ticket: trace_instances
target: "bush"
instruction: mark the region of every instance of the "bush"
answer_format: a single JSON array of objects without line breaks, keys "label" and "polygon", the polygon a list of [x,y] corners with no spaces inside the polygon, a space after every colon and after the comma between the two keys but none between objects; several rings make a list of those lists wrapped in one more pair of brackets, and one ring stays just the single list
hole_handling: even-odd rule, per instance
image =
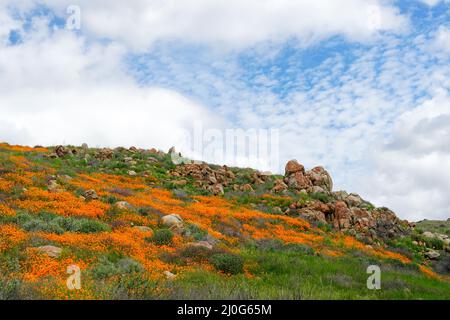
[{"label": "bush", "polygon": [[206,239],[208,232],[202,229],[196,225],[194,224],[188,224],[186,228],[187,235],[191,236],[194,240],[199,241]]},{"label": "bush", "polygon": [[32,215],[25,213],[20,213],[15,217],[11,218],[13,223],[17,223],[20,227],[29,232],[40,231],[59,234],[66,232],[93,233],[105,231],[109,231],[110,227],[101,221],[85,218],[80,218],[64,217],[48,213],[42,213],[38,215]]},{"label": "bush", "polygon": [[226,253],[221,254],[217,254],[213,255],[210,259],[211,264],[218,270],[228,274],[234,274],[232,275],[238,274],[243,272],[243,268],[244,264],[242,257],[234,254]]},{"label": "bush", "polygon": [[324,203],[326,203],[330,202],[330,199],[328,195],[324,193],[318,192],[317,193],[313,193],[309,194],[309,197],[313,199],[318,200]]},{"label": "bush", "polygon": [[99,259],[99,261],[91,271],[92,275],[95,279],[102,279],[110,277],[116,275],[130,274],[143,272],[145,270],[140,263],[130,258],[122,258],[117,260],[113,258],[104,256]]},{"label": "bush", "polygon": [[160,229],[155,231],[153,236],[149,238],[145,239],[158,245],[171,245],[173,240],[173,233],[171,230],[167,229]]},{"label": "bush", "polygon": [[0,300],[16,300],[20,299],[19,290],[20,292],[20,285],[21,285],[20,281],[16,279],[14,280],[8,280],[0,279]]}]

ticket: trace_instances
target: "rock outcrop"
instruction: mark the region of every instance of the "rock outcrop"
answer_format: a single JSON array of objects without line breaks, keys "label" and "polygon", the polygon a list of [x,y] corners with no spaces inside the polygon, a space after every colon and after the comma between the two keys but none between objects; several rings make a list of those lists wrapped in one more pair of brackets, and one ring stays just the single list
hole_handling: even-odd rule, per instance
[{"label": "rock outcrop", "polygon": [[307,199],[292,204],[286,212],[288,215],[298,215],[312,222],[327,224],[337,230],[351,234],[371,242],[376,240],[387,239],[400,235],[407,234],[411,229],[409,223],[401,220],[390,210],[386,208],[375,208],[370,202],[366,201],[360,196],[353,193],[349,194],[343,191],[333,192],[333,182],[331,176],[324,168],[319,166],[305,172],[304,166],[295,160],[291,160],[286,164],[284,181],[277,181],[272,191],[275,192],[283,192],[289,188],[303,194]]}]

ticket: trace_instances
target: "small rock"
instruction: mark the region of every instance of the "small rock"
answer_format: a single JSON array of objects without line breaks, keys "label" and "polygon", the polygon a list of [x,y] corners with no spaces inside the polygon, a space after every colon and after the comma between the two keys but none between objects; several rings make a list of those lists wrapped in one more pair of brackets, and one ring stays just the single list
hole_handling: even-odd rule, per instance
[{"label": "small rock", "polygon": [[49,191],[53,193],[58,193],[63,191],[62,187],[58,184],[56,180],[50,180],[47,186],[48,190]]},{"label": "small rock", "polygon": [[131,176],[136,176],[137,174],[135,171],[131,170],[129,172],[128,170],[128,175]]},{"label": "small rock", "polygon": [[178,186],[183,186],[187,185],[187,180],[183,180],[185,179],[181,180],[178,180],[173,182],[173,185]]},{"label": "small rock", "polygon": [[39,252],[40,252],[47,255],[48,256],[53,258],[57,258],[61,255],[62,251],[62,249],[54,246],[48,245],[46,246],[42,246],[37,248]]},{"label": "small rock", "polygon": [[203,247],[207,249],[212,250],[213,247],[209,242],[205,241],[200,241],[198,242],[193,243],[188,243],[187,246],[199,247]]},{"label": "small rock", "polygon": [[246,192],[250,192],[254,191],[251,185],[250,184],[246,184],[242,186],[241,189],[241,190]]},{"label": "small rock", "polygon": [[421,234],[425,237],[430,238],[435,238],[435,236],[432,232],[426,231]]},{"label": "small rock", "polygon": [[84,197],[86,201],[94,200],[98,199],[98,196],[95,190],[91,189],[84,191],[83,197]]},{"label": "small rock", "polygon": [[132,227],[134,228],[141,231],[142,232],[146,233],[153,232],[152,229],[146,226],[134,226],[136,227]]},{"label": "small rock", "polygon": [[163,225],[172,229],[182,230],[183,228],[183,219],[177,214],[171,214],[162,217],[161,222]]},{"label": "small rock", "polygon": [[172,273],[169,271],[164,271],[164,274],[168,280],[172,280],[176,278],[176,275]]},{"label": "small rock", "polygon": [[437,251],[431,249],[429,250],[423,255],[427,258],[432,260],[436,259],[441,256],[440,255]]},{"label": "small rock", "polygon": [[119,201],[114,204],[114,207],[120,210],[125,210],[130,209],[132,208],[131,204],[127,203],[129,202],[123,201]]}]

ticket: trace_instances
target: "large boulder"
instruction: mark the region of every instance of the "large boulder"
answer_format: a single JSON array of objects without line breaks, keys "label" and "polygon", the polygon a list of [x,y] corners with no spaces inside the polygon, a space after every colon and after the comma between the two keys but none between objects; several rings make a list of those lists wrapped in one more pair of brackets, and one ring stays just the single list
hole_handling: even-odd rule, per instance
[{"label": "large boulder", "polygon": [[280,193],[285,191],[289,188],[288,187],[284,182],[282,179],[277,179],[276,181],[275,179],[275,184],[271,191],[275,193]]},{"label": "large boulder", "polygon": [[318,166],[306,172],[306,176],[311,182],[313,186],[319,187],[326,191],[331,192],[333,188],[333,182],[331,176],[323,167],[319,166]]},{"label": "large boulder", "polygon": [[285,169],[285,176],[288,176],[297,172],[301,172],[304,173],[305,171],[304,166],[301,164],[296,160],[291,160],[286,164]]},{"label": "large boulder", "polygon": [[347,207],[346,203],[342,201],[339,201],[335,203],[334,215],[335,219],[333,222],[335,229],[339,229],[344,231],[349,229],[351,225],[350,226],[351,213],[350,209]]},{"label": "large boulder", "polygon": [[345,198],[345,201],[349,207],[357,207],[361,206],[364,202],[364,200],[358,195],[353,193],[349,195]]},{"label": "large boulder", "polygon": [[291,174],[287,177],[286,176],[285,181],[289,187],[299,190],[306,189],[310,188],[312,185],[311,181],[305,176],[303,172],[299,171],[296,172]]},{"label": "large boulder", "polygon": [[62,158],[70,154],[71,154],[71,150],[61,145],[60,145],[55,148],[55,155],[56,153],[57,157]]}]

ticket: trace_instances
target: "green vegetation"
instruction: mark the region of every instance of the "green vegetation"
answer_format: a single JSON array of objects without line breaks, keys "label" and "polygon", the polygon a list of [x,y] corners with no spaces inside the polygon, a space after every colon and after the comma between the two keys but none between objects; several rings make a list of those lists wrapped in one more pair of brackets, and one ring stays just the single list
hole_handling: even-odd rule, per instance
[{"label": "green vegetation", "polygon": [[65,232],[92,233],[110,231],[111,229],[108,225],[101,221],[87,218],[83,218],[65,217],[50,213],[42,213],[35,215],[27,213],[19,213],[13,217],[0,217],[0,223],[14,223],[20,226],[23,230],[31,232],[34,231],[40,231],[59,234],[63,234]]},{"label": "green vegetation", "polygon": [[173,240],[173,236],[174,236],[172,231],[168,229],[159,229],[154,232],[154,233],[152,237],[146,239],[149,241],[154,243],[158,245],[171,245]]},{"label": "green vegetation", "polygon": [[216,254],[211,257],[210,260],[213,266],[219,271],[229,274],[238,274],[243,272],[243,259],[239,256],[235,254],[225,253],[220,254]]},{"label": "green vegetation", "polygon": [[446,221],[426,220],[422,220],[424,221],[417,222],[416,225],[416,229],[420,231],[429,231],[435,233],[445,234],[449,236],[450,238],[450,221]]}]

